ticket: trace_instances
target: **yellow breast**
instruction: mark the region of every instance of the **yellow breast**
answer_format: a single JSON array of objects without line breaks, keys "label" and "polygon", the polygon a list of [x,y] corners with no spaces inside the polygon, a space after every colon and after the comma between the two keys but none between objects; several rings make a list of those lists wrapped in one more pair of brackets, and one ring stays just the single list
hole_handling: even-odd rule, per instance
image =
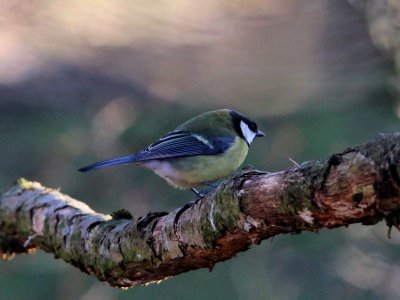
[{"label": "yellow breast", "polygon": [[140,164],[147,168],[151,169],[157,174],[166,180],[172,185],[179,188],[191,188],[201,185],[205,182],[213,182],[232,174],[243,162],[248,152],[249,148],[247,144],[242,138],[236,137],[235,141],[231,147],[225,153],[218,155],[206,155],[182,157],[173,158],[161,160],[154,160],[141,163]]}]

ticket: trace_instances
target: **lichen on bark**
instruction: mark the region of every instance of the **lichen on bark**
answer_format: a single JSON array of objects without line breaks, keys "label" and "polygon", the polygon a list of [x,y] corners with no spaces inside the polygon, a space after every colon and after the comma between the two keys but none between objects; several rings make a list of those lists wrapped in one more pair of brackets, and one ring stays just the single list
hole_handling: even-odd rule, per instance
[{"label": "lichen on bark", "polygon": [[126,287],[150,283],[187,271],[204,267],[212,269],[215,263],[231,258],[235,254],[278,234],[299,233],[304,230],[316,231],[322,228],[331,228],[348,225],[352,223],[374,224],[385,218],[389,226],[400,227],[400,182],[399,178],[400,146],[400,133],[379,135],[372,142],[334,154],[327,160],[310,161],[283,171],[274,173],[261,172],[253,169],[246,169],[225,180],[221,185],[203,198],[170,212],[151,213],[136,220],[126,213],[115,213],[111,215],[97,214],[85,204],[55,190],[47,188],[36,182],[20,180],[0,196],[0,253],[4,259],[14,253],[31,252],[38,247],[50,253],[114,286]]}]

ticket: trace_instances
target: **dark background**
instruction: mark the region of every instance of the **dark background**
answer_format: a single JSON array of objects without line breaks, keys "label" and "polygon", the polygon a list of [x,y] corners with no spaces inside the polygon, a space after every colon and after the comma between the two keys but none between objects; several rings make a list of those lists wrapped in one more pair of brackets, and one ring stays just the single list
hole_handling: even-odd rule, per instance
[{"label": "dark background", "polygon": [[[395,56],[390,50],[390,39],[379,31],[391,27],[363,5],[351,5],[360,1],[327,0],[207,1],[60,1],[48,0],[24,1],[10,0],[0,4],[0,187],[4,188],[20,177],[38,181],[85,202],[102,214],[126,207],[136,218],[150,211],[170,211],[193,199],[191,192],[175,190],[149,171],[129,166],[116,167],[85,174],[78,173],[77,169],[91,162],[136,152],[182,122],[202,112],[220,108],[236,109],[255,119],[267,134],[267,138],[256,140],[245,162],[263,170],[276,171],[292,166],[289,157],[299,162],[327,158],[331,154],[372,139],[379,133],[399,130],[399,113]],[[125,291],[112,288],[43,252],[19,256],[8,262],[0,262],[0,299],[229,299],[394,299],[400,297],[399,233],[393,232],[391,241],[386,238],[387,228],[383,223],[374,226],[354,225],[346,228],[289,236],[278,236],[228,261],[217,264],[213,271],[197,270],[145,287],[138,287]]]}]

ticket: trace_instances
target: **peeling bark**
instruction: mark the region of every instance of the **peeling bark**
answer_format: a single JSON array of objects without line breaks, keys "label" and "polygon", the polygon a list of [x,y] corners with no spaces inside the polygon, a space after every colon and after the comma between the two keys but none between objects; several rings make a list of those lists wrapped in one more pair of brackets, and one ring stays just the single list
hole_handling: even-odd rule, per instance
[{"label": "peeling bark", "polygon": [[374,224],[385,218],[390,226],[399,226],[398,212],[400,208],[400,133],[379,135],[374,141],[331,156],[329,160],[310,161],[281,172],[267,173],[254,170],[244,170],[226,180],[216,189],[201,199],[168,213],[151,213],[135,221],[96,213],[85,204],[59,192],[45,187],[36,182],[20,180],[0,196],[0,252],[4,259],[15,253],[31,252],[37,247],[49,252],[84,271],[113,286],[126,287],[150,283],[187,271],[205,267],[212,269],[215,263],[228,259],[262,240],[284,233],[299,233],[304,230],[311,231],[348,225],[353,223]]}]

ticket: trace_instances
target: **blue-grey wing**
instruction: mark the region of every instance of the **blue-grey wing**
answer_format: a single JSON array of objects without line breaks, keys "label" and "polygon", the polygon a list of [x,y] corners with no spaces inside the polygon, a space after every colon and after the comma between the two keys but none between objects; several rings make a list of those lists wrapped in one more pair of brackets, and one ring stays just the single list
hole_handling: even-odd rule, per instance
[{"label": "blue-grey wing", "polygon": [[234,137],[215,137],[206,139],[200,135],[181,131],[176,131],[168,134],[135,155],[135,161],[140,161],[154,159],[159,159],[185,156],[206,155],[214,155],[224,153],[234,141]]}]

